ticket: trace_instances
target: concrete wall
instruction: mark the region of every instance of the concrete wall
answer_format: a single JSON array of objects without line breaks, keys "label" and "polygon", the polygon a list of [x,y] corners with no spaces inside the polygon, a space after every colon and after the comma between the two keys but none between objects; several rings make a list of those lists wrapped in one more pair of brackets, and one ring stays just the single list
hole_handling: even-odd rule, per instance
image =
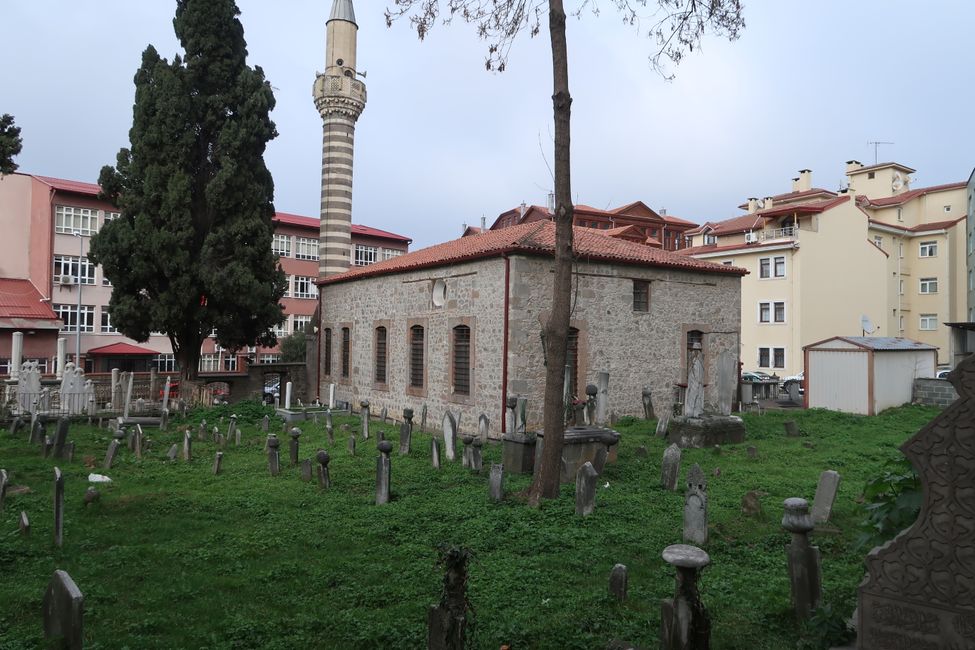
[{"label": "concrete wall", "polygon": [[924,378],[919,378],[914,380],[913,385],[913,402],[928,405],[942,406],[945,407],[950,405],[957,399],[958,395],[951,383],[944,379]]}]

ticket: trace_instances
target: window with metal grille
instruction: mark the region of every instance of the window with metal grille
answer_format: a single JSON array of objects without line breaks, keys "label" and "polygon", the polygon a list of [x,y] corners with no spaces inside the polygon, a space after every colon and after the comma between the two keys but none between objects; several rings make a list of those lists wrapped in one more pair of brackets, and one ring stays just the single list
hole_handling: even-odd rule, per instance
[{"label": "window with metal grille", "polygon": [[414,388],[422,388],[424,384],[424,328],[419,325],[415,325],[410,328],[410,386]]},{"label": "window with metal grille", "polygon": [[332,372],[332,328],[324,328],[324,375],[330,376]]},{"label": "window with metal grille", "polygon": [[459,325],[453,328],[453,358],[454,394],[470,395],[470,341],[471,335],[469,326]]},{"label": "window with metal grille", "polygon": [[342,336],[341,361],[341,376],[347,379],[350,375],[350,328],[344,327],[341,332]]},{"label": "window with metal grille", "polygon": [[381,326],[376,328],[375,333],[375,382],[385,384],[387,380],[387,329]]},{"label": "window with metal grille", "polygon": [[650,282],[638,280],[633,280],[633,311],[638,312],[649,312],[649,296]]}]

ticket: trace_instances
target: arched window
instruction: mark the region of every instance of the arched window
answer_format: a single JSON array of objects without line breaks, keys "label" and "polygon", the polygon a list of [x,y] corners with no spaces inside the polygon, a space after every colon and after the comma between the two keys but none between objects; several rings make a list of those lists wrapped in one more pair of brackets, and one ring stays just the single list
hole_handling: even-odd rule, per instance
[{"label": "arched window", "polygon": [[374,379],[376,383],[386,384],[387,378],[387,331],[386,327],[380,326],[375,329],[375,370]]},{"label": "arched window", "polygon": [[324,365],[323,374],[329,377],[332,373],[332,328],[325,328],[324,331],[323,353],[324,359]]},{"label": "arched window", "polygon": [[470,395],[471,373],[471,331],[467,325],[458,325],[453,328],[453,356],[452,360],[454,393],[461,395]]},{"label": "arched window", "polygon": [[350,328],[344,326],[341,331],[342,335],[341,360],[341,376],[344,378],[349,378],[350,374],[350,347],[351,343]]},{"label": "arched window", "polygon": [[424,328],[420,325],[415,325],[410,328],[409,348],[410,346],[409,369],[409,385],[414,388],[423,388],[424,384]]}]

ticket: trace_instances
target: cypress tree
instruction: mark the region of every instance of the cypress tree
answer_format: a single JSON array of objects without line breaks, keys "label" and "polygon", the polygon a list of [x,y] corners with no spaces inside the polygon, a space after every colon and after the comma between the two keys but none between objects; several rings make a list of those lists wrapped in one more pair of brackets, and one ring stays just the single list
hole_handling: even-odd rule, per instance
[{"label": "cypress tree", "polygon": [[122,216],[106,224],[91,241],[90,258],[102,267],[113,288],[109,309],[113,325],[130,338],[145,342],[152,331],[168,334],[184,380],[196,378],[202,341],[215,329],[218,344],[231,350],[250,345],[273,346],[276,339],[270,328],[284,320],[281,304],[287,281],[272,251],[273,181],[263,159],[266,144],[278,134],[269,116],[276,100],[261,68],[246,65],[247,51],[238,8],[233,0],[178,0],[173,27],[185,53],[169,63],[149,44],[134,79],[136,89],[129,148],[120,149],[115,167],[104,166],[99,177],[103,197],[118,206]]},{"label": "cypress tree", "polygon": [[15,126],[13,116],[6,114],[0,115],[0,178],[6,174],[11,174],[18,168],[17,164],[13,162],[13,157],[21,152],[22,144],[22,140],[20,136],[20,128]]}]

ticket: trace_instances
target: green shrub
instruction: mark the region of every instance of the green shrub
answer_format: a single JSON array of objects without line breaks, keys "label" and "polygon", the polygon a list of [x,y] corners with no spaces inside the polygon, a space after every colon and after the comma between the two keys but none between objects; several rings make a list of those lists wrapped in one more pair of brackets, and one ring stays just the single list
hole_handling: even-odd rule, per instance
[{"label": "green shrub", "polygon": [[847,623],[846,618],[829,605],[823,605],[812,613],[809,619],[803,624],[799,639],[796,646],[797,650],[826,650],[849,643],[854,637],[854,633]]},{"label": "green shrub", "polygon": [[901,455],[888,461],[880,475],[866,483],[863,494],[864,506],[867,516],[861,526],[862,531],[857,543],[859,549],[869,549],[887,542],[916,520],[920,509],[922,494],[919,478],[907,458]]}]

